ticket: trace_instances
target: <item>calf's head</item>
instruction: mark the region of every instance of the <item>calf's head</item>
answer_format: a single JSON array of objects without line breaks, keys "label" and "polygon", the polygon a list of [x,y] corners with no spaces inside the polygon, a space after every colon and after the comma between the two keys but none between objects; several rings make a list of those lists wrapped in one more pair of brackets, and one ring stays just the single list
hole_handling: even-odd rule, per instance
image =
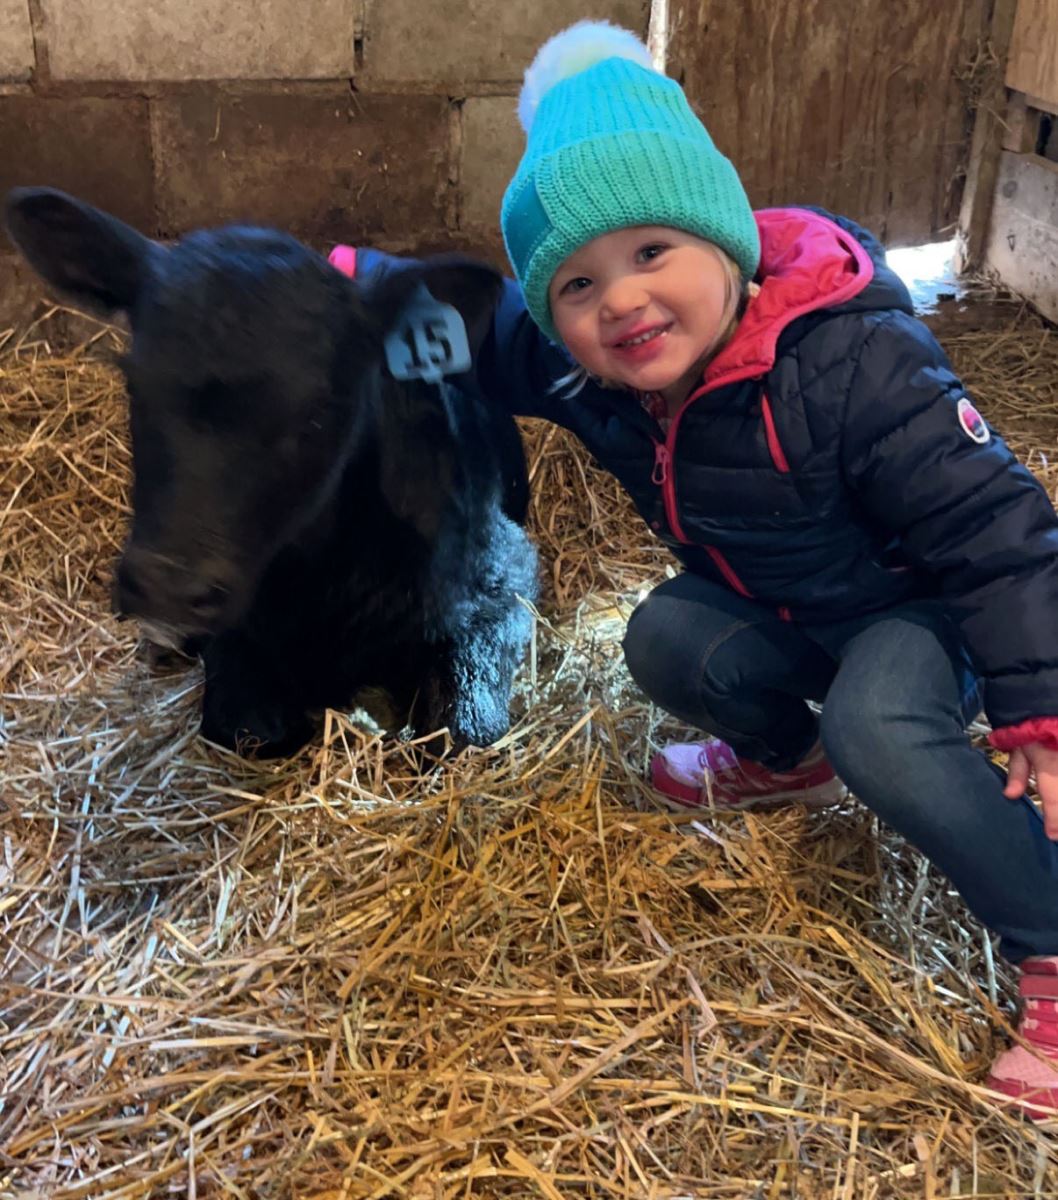
[{"label": "calf's head", "polygon": [[320,518],[343,470],[354,460],[382,383],[384,338],[419,285],[461,310],[469,330],[483,330],[498,292],[500,276],[484,265],[448,259],[397,272],[372,287],[349,280],[316,254],[287,235],[250,226],[198,231],[167,249],[107,214],[56,190],[34,188],[12,191],[7,202],[7,230],[30,264],[55,290],[81,307],[106,314],[125,312],[132,330],[131,348],[123,363],[128,385],[133,463],[132,526],[117,576],[117,606],[173,640],[216,632],[238,622],[270,560]]}]

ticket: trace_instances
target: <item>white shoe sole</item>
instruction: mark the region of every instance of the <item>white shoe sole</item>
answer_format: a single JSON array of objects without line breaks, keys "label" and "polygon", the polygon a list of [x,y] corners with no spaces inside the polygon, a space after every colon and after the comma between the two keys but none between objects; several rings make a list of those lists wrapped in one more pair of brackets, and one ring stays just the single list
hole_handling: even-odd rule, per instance
[{"label": "white shoe sole", "polygon": [[768,811],[799,805],[811,809],[830,807],[845,800],[849,794],[848,788],[838,778],[830,782],[810,789],[776,793],[765,798],[748,798],[743,801],[712,804],[704,794],[701,803],[688,803],[668,796],[654,789],[654,796],[659,804],[670,811],[681,813],[696,812],[709,812],[713,813],[753,811]]}]

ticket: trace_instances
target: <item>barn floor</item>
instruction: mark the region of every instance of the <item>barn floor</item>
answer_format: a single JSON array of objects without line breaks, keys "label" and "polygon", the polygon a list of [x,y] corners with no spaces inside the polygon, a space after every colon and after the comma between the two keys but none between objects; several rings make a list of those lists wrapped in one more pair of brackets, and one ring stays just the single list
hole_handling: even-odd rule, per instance
[{"label": "barn floor", "polygon": [[[58,313],[0,345],[0,755],[0,1197],[112,1200],[135,1197],[454,1200],[465,1197],[943,1197],[1058,1195],[1058,1128],[1030,1128],[995,1105],[980,1084],[1010,1016],[1011,976],[945,882],[856,803],[825,813],[678,821],[652,809],[640,779],[653,745],[682,732],[641,701],[619,661],[620,629],[638,594],[673,568],[664,552],[644,539],[623,498],[559,430],[526,426],[535,487],[533,521],[548,573],[534,653],[522,676],[513,733],[489,752],[469,752],[422,775],[408,749],[334,713],[322,743],[292,762],[260,767],[231,758],[196,739],[197,669],[153,670],[131,629],[108,615],[108,574],[122,538],[127,463],[121,390],[108,362],[118,338],[101,326],[75,352],[57,350]],[[1053,491],[1058,472],[1058,335],[1008,301],[943,302],[931,319],[981,405]]]}]

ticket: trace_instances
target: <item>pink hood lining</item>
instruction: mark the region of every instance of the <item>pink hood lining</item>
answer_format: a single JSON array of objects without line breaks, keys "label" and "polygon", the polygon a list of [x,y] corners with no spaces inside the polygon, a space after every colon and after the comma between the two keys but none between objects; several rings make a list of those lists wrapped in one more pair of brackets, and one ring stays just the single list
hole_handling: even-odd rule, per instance
[{"label": "pink hood lining", "polygon": [[865,248],[850,234],[828,219],[805,209],[762,209],[755,213],[762,246],[761,263],[757,278],[761,290],[747,307],[733,338],[707,367],[703,381],[709,390],[742,379],[764,374],[774,365],[776,346],[783,329],[800,316],[816,310],[841,304],[862,292],[874,277],[874,264]]}]

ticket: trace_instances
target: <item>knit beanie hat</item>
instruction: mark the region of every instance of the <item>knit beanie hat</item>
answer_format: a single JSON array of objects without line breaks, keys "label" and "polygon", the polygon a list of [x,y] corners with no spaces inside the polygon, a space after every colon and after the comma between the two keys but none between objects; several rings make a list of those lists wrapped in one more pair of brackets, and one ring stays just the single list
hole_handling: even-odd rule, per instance
[{"label": "knit beanie hat", "polygon": [[526,150],[501,204],[501,224],[507,252],[533,319],[550,338],[559,340],[551,319],[548,288],[558,266],[578,248],[601,234],[637,225],[668,226],[698,235],[725,250],[749,279],[756,273],[760,255],[759,235],[749,201],[732,163],[719,152],[677,83],[654,70],[647,47],[630,32],[602,21],[581,21],[544,43],[525,75],[519,102],[519,116],[527,137]]}]

